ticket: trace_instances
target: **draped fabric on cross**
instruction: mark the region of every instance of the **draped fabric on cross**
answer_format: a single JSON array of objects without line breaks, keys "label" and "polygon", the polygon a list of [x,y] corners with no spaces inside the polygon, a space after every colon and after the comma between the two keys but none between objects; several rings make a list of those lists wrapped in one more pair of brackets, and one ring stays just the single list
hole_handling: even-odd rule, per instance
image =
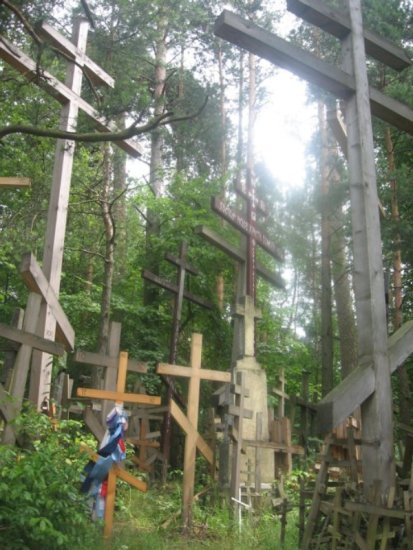
[{"label": "draped fabric on cross", "polygon": [[119,463],[126,458],[125,433],[127,426],[127,415],[122,406],[115,406],[106,418],[107,430],[98,451],[99,459],[95,462],[90,460],[84,469],[85,476],[81,488],[82,493],[88,493],[92,500],[92,517],[102,519],[104,515],[105,501],[107,486],[107,477],[111,468],[114,463]]}]

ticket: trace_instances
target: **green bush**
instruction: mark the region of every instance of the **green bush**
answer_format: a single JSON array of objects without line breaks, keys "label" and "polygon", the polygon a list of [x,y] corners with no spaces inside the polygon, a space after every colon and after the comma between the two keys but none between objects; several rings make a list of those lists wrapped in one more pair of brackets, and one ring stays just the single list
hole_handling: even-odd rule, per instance
[{"label": "green bush", "polygon": [[53,430],[49,420],[46,416],[29,411],[20,416],[16,423],[16,429],[19,434],[19,442],[24,441],[24,448],[0,446],[0,534],[1,546],[10,550],[49,548],[60,549],[84,549],[91,548],[98,535],[96,525],[92,523],[85,498],[79,493],[80,475],[86,459],[79,451],[79,445],[82,438],[80,422],[62,421],[56,431]]}]

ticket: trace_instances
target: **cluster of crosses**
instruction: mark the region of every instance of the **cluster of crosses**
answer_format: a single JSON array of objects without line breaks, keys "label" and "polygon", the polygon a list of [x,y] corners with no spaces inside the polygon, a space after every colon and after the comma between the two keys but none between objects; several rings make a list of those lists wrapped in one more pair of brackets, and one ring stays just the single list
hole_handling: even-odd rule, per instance
[{"label": "cluster of crosses", "polygon": [[[377,190],[375,176],[371,113],[402,130],[413,135],[413,111],[367,85],[366,53],[399,71],[411,64],[403,52],[374,35],[363,31],[360,0],[348,0],[348,14],[327,8],[318,0],[287,0],[289,10],[337,37],[342,43],[342,68],[327,63],[228,11],[222,13],[215,25],[215,34],[295,73],[343,100],[346,124],[346,153],[349,165],[354,255],[354,279],[360,360],[360,366],[317,406],[320,432],[330,431],[361,405],[364,483],[367,490],[379,477],[384,495],[394,483],[391,386],[390,375],[413,350],[412,323],[408,323],[388,340],[387,334]],[[31,253],[23,257],[21,272],[30,292],[25,313],[16,320],[15,326],[0,325],[0,336],[11,342],[9,358],[15,363],[8,389],[14,400],[9,401],[4,387],[0,384],[0,410],[6,421],[2,442],[11,443],[15,440],[12,423],[21,405],[31,362],[30,398],[38,407],[49,396],[51,376],[51,356],[74,350],[74,332],[59,302],[59,295],[74,146],[73,140],[57,140],[42,268]],[[183,243],[179,258],[168,257],[178,268],[178,279],[175,285],[145,271],[143,277],[175,293],[175,306],[169,363],[157,365],[157,374],[164,376],[168,388],[166,426],[172,417],[186,433],[184,464],[183,517],[185,527],[190,524],[194,489],[195,459],[197,449],[212,463],[214,453],[198,431],[200,380],[231,384],[233,399],[228,409],[235,419],[231,430],[234,443],[232,486],[235,499],[240,482],[239,456],[243,449],[243,421],[254,414],[258,435],[261,427],[259,414],[249,411],[244,405],[252,388],[246,389],[243,369],[233,381],[231,373],[201,369],[202,335],[192,335],[190,367],[178,366],[176,362],[182,303],[184,298],[204,307],[212,307],[209,303],[185,290],[185,272],[196,274],[196,270],[187,262],[187,248]],[[256,261],[256,245],[281,262],[284,255],[259,227],[256,213],[266,213],[258,198],[253,180],[248,176],[246,186],[235,189],[246,200],[246,216],[241,214],[214,196],[211,208],[245,236],[242,247],[234,247],[204,226],[196,231],[241,264],[245,277],[234,313],[241,318],[241,355],[254,358],[255,320],[260,314],[255,302],[257,274],[276,286],[283,286],[280,277]],[[80,95],[83,71],[97,84],[112,86],[114,80],[85,55],[88,25],[85,20],[76,20],[71,42],[44,23],[41,31],[48,41],[62,50],[69,59],[65,85],[48,73],[38,74],[36,63],[4,38],[0,43],[0,57],[41,87],[62,104],[60,129],[75,131],[79,109],[85,112],[103,132],[114,129]],[[77,359],[84,363],[106,367],[104,389],[77,388],[78,396],[103,401],[102,418],[113,402],[160,406],[160,397],[125,392],[127,371],[144,372],[146,367],[120,351],[120,325],[113,322],[106,356],[79,351]],[[110,535],[117,476],[141,490],[146,490],[146,486],[117,465],[110,472],[104,534]],[[173,380],[174,376],[190,378],[185,412],[181,410]],[[139,146],[125,139],[117,144],[130,154],[140,156]],[[9,186],[28,185],[27,180],[20,178],[0,178],[0,184]],[[165,463],[170,451],[167,443],[164,450]],[[91,419],[100,430],[93,413]],[[284,386],[280,393],[285,396]]]}]

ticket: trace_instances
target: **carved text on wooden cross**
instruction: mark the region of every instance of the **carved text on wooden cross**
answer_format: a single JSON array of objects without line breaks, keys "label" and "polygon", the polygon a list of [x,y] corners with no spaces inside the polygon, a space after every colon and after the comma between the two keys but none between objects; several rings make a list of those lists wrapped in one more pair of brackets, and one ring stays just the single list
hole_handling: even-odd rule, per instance
[{"label": "carved text on wooden cross", "polygon": [[[201,370],[202,343],[202,334],[193,333],[191,343],[191,352],[190,367],[180,366],[160,363],[157,367],[157,373],[172,376],[189,377],[187,415],[186,417],[172,399],[170,404],[171,413],[181,426],[186,433],[184,457],[183,498],[183,523],[185,528],[189,527],[192,521],[192,516],[191,512],[194,492],[195,470],[196,448],[201,446],[205,449],[209,449],[208,445],[201,438],[198,433],[198,424],[200,389],[200,379],[221,382],[230,382],[231,378],[231,373],[211,370]],[[212,452],[210,449],[208,453],[212,460]]]},{"label": "carved text on wooden cross", "polygon": [[[125,392],[128,362],[128,356],[127,352],[120,352],[119,359],[116,391],[87,389],[88,388],[77,388],[77,395],[83,397],[88,397],[93,399],[112,400],[116,402],[116,404],[123,405],[123,402],[160,405],[160,397],[156,396],[150,396],[143,394],[134,394]],[[109,473],[104,518],[104,536],[109,537],[112,531],[116,488],[116,480],[119,470],[119,466],[112,468]],[[134,483],[134,486],[146,492],[146,485],[141,481],[138,485]],[[133,476],[129,476],[133,479]]]},{"label": "carved text on wooden cross", "polygon": [[260,310],[255,307],[253,296],[245,295],[240,303],[237,303],[235,307],[235,315],[244,318],[243,328],[244,326],[244,356],[255,356],[255,320],[262,317]]},{"label": "carved text on wooden cross", "polygon": [[246,198],[247,204],[247,218],[245,218],[238,212],[234,210],[217,197],[213,197],[211,204],[213,209],[232,225],[246,235],[247,239],[246,266],[247,283],[246,292],[255,299],[255,276],[256,268],[255,247],[257,243],[260,246],[273,257],[283,262],[284,256],[281,250],[266,236],[264,232],[257,227],[256,222],[256,210],[254,196],[256,195],[247,190]]}]

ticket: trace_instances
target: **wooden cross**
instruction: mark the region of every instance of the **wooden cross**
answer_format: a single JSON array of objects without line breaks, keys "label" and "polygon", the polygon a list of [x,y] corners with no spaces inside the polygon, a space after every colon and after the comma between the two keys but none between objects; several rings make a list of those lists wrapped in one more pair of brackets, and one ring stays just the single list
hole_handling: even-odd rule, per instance
[{"label": "wooden cross", "polygon": [[244,349],[243,356],[255,356],[255,320],[262,317],[260,310],[255,307],[253,296],[247,295],[242,298],[241,303],[237,303],[235,309],[235,315],[244,318],[243,328],[244,328]]},{"label": "wooden cross", "polygon": [[283,418],[285,415],[285,404],[289,397],[285,390],[285,384],[286,382],[284,369],[281,369],[281,372],[279,376],[280,387],[273,389],[273,393],[274,393],[279,397],[278,404],[278,417]]},{"label": "wooden cross", "polygon": [[[75,362],[86,364],[99,368],[101,367],[105,368],[104,385],[104,389],[109,390],[113,390],[116,386],[118,362],[120,346],[121,330],[121,323],[112,321],[110,324],[109,333],[107,354],[89,352],[82,350],[76,350],[74,358]],[[147,373],[147,364],[128,357],[128,363],[127,368],[129,372],[143,373]],[[109,402],[103,401],[102,407],[101,421],[103,425],[109,411],[113,406],[113,402]]]},{"label": "wooden cross", "polygon": [[[12,399],[10,405],[1,400],[0,408],[7,423],[2,436],[2,442],[6,444],[14,444],[15,440],[14,430],[11,422],[19,414],[23,400],[32,352],[33,349],[38,349],[54,355],[62,356],[65,352],[63,345],[43,338],[35,334],[38,316],[41,304],[41,296],[33,292],[29,293],[26,311],[23,320],[22,329],[14,328],[0,323],[0,337],[21,344],[15,358],[13,371],[11,381],[9,387],[9,393]],[[26,313],[30,311],[30,316]]]},{"label": "wooden cross", "polygon": [[[377,205],[378,200],[375,176],[374,151],[370,112],[387,122],[413,135],[413,111],[392,98],[387,97],[368,85],[365,55],[365,49],[380,61],[390,65],[398,70],[411,64],[401,49],[390,46],[379,37],[363,32],[360,0],[349,0],[349,16],[329,7],[316,0],[288,0],[287,5],[291,11],[332,33],[339,32],[343,48],[343,69],[333,66],[247,21],[225,10],[216,22],[214,33],[298,75],[330,92],[345,101],[350,179],[350,192],[353,221],[354,283],[359,335],[360,363],[371,361],[373,386],[369,391],[367,400],[357,399],[356,407],[362,403],[363,427],[366,440],[377,441],[381,449],[366,445],[363,451],[366,492],[374,482],[374,476],[383,480],[382,488],[384,495],[394,483],[391,387],[387,335],[380,228]],[[345,394],[346,400],[354,401],[351,395],[355,386],[351,384],[351,391],[347,390]]]},{"label": "wooden cross", "polygon": [[[120,352],[117,373],[117,383],[115,391],[90,389],[84,388],[77,388],[77,395],[81,397],[87,397],[92,399],[111,400],[115,401],[117,405],[123,405],[124,402],[156,405],[160,405],[160,397],[141,394],[125,393],[128,364],[128,356],[127,352]],[[109,537],[112,531],[114,507],[116,490],[116,479],[119,474],[119,467],[112,467],[109,473],[107,493],[104,520],[104,536]],[[146,484],[129,476],[137,482],[133,485],[141,490],[146,491]]]},{"label": "wooden cross", "polygon": [[[168,253],[165,257],[170,262],[178,267],[177,280],[176,284],[171,283],[146,270],[142,271],[142,277],[147,280],[175,294],[172,330],[169,358],[169,364],[176,364],[178,348],[178,342],[181,325],[181,319],[183,300],[185,298],[190,301],[208,309],[213,309],[213,304],[204,299],[193,294],[185,289],[185,284],[186,272],[191,273],[193,275],[198,275],[199,271],[187,261],[187,256],[188,246],[185,241],[181,243],[180,254],[178,258]],[[171,431],[171,416],[169,408],[164,418],[163,435],[163,445],[164,465],[162,474],[164,482],[166,480],[167,468],[169,463],[172,432]],[[174,393],[174,388],[170,380],[166,379],[168,389],[166,398],[168,404]]]},{"label": "wooden cross", "polygon": [[[37,63],[31,59],[5,39],[0,42],[0,57],[10,64],[27,78],[35,82],[63,105],[60,120],[60,129],[66,131],[75,131],[79,109],[83,111],[95,121],[103,131],[110,131],[111,127],[103,119],[96,110],[80,97],[83,71],[97,83],[113,87],[114,80],[85,55],[88,30],[88,21],[78,18],[74,24],[72,41],[68,40],[47,24],[43,24],[41,32],[47,39],[63,51],[74,62],[69,62],[66,75],[66,83],[63,84],[46,71],[42,71],[42,75],[39,79]],[[43,271],[55,294],[59,296],[67,217],[75,143],[70,140],[57,140],[52,184],[47,221],[46,235],[43,256]],[[50,358],[44,352],[34,352],[33,359],[30,398],[38,407],[50,388],[51,370]],[[53,339],[56,326],[54,318],[46,303],[42,306],[39,324],[39,333],[49,339]],[[139,156],[140,150],[130,142],[116,142],[121,147],[134,156]]]},{"label": "wooden cross", "polygon": [[197,448],[202,452],[209,462],[213,461],[213,454],[210,448],[198,433],[198,425],[200,386],[201,379],[219,382],[231,382],[231,373],[211,370],[201,369],[202,344],[202,334],[193,333],[191,343],[191,350],[190,367],[159,363],[156,372],[159,374],[189,378],[187,415],[185,416],[172,398],[170,404],[171,414],[186,433],[185,441],[183,487],[183,522],[184,528],[188,528],[192,522],[192,504],[194,493],[195,467],[196,452]]}]

